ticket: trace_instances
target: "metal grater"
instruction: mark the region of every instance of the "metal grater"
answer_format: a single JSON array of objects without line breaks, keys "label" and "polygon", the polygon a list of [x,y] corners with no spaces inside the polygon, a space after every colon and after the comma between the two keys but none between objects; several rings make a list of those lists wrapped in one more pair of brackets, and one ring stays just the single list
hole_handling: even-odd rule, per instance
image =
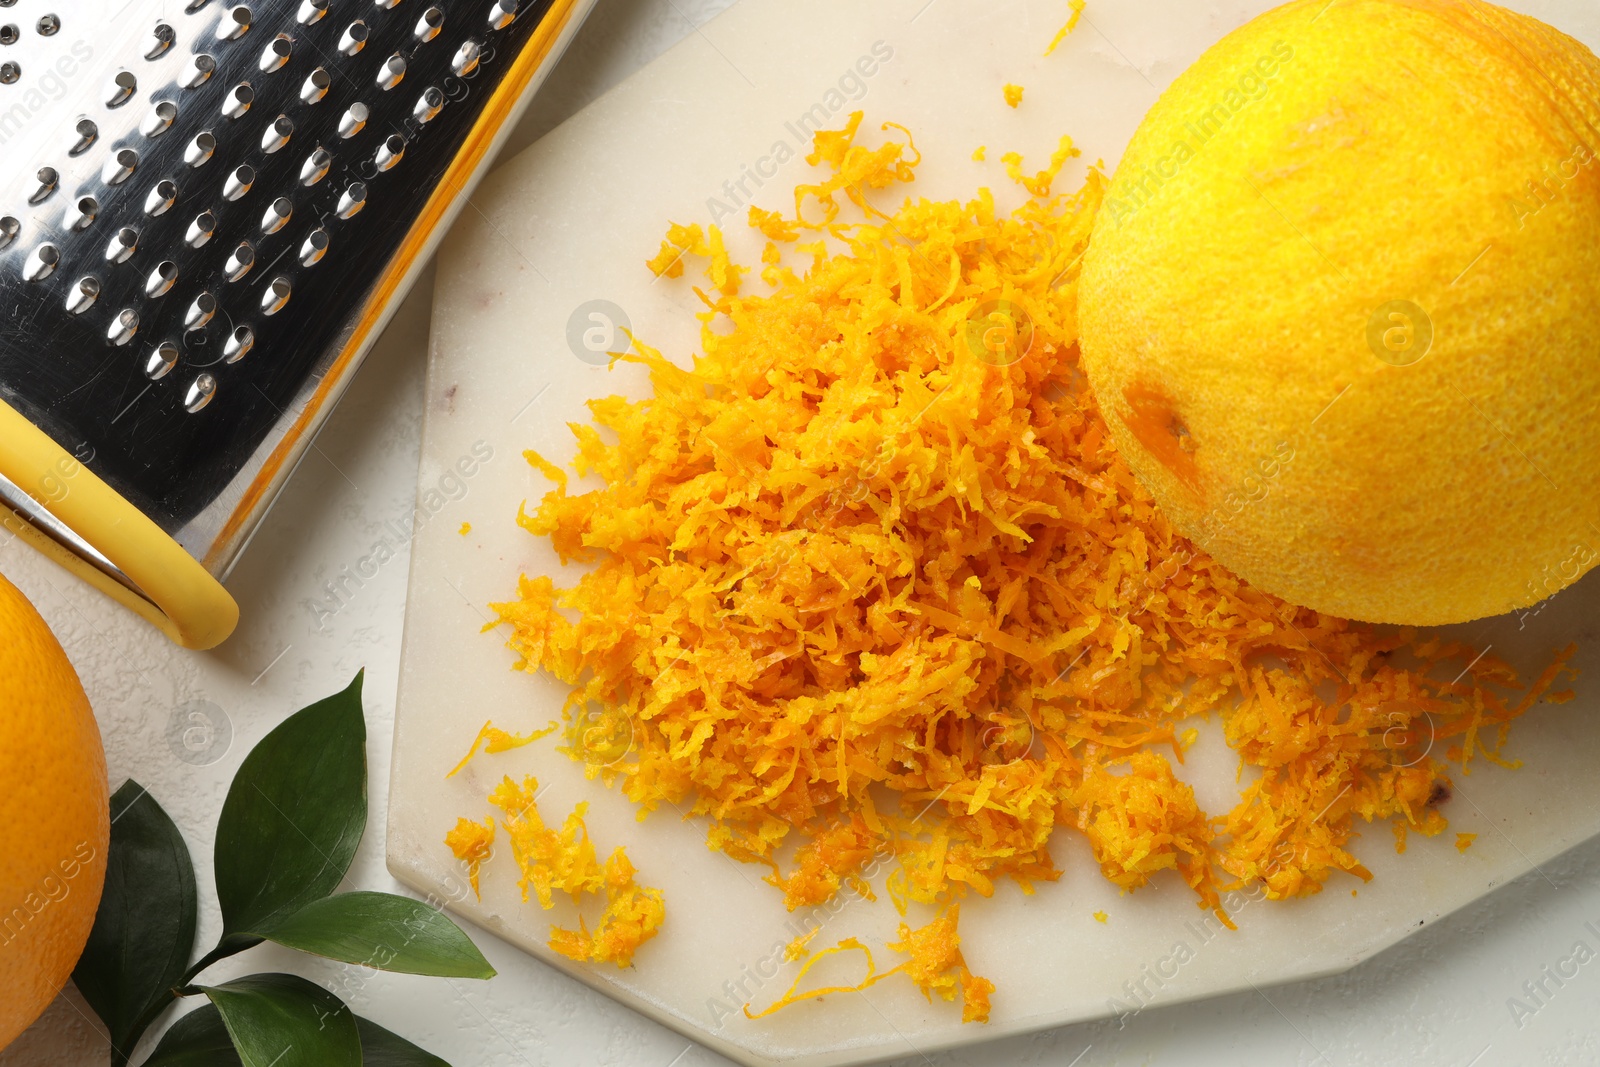
[{"label": "metal grater", "polygon": [[220,583],[498,144],[594,0],[255,0],[247,5],[195,0],[0,0],[0,516],[4,523],[189,646],[210,647],[231,632],[238,610]]}]

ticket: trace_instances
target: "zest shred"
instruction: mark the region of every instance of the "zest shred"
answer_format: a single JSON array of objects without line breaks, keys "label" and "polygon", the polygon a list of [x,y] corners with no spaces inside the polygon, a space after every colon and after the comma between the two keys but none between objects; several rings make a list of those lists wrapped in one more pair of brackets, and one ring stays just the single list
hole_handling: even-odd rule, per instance
[{"label": "zest shred", "polygon": [[[665,916],[662,891],[636,884],[635,871],[623,848],[617,848],[601,869],[584,823],[587,803],[579,803],[558,832],[544,823],[537,806],[538,780],[528,776],[520,786],[508,776],[490,793],[489,802],[502,810],[502,823],[510,839],[514,861],[522,874],[519,882],[525,902],[532,887],[542,908],[552,909],[556,892],[567,892],[576,905],[584,895],[604,893],[607,904],[592,935],[580,913],[578,931],[552,926],[550,948],[577,961],[611,962],[620,967],[631,967],[634,951],[657,934]],[[458,859],[468,864],[469,879],[474,892],[478,893],[480,865],[490,856],[495,829],[492,819],[479,824],[462,817],[444,841]],[[545,731],[517,740],[517,747],[549,732]],[[480,742],[491,729],[487,723],[479,735]],[[476,740],[463,765],[478,750]],[[492,740],[488,752],[497,751]]]},{"label": "zest shred", "polygon": [[[1504,661],[1414,630],[1381,630],[1299,608],[1252,588],[1181,537],[1115,452],[1078,364],[1076,291],[1079,267],[1106,184],[1097,168],[1072,195],[1050,195],[1050,183],[1075,150],[1064,137],[1049,170],[1030,180],[1007,158],[1032,197],[1002,213],[987,188],[967,202],[908,200],[891,216],[870,205],[866,192],[914,179],[911,141],[861,146],[857,112],[843,130],[819,132],[809,161],[827,176],[796,190],[793,218],[752,208],[749,223],[769,239],[761,275],[773,292],[742,296],[719,231],[674,225],[650,269],[675,278],[690,255],[709,261],[701,356],[685,371],[639,340],[617,359],[647,366],[654,396],[591,400],[592,425],[573,424],[576,474],[597,476],[602,486],[571,493],[564,471],[532,452],[528,460],[557,484],[519,524],[591,570],[568,587],[525,575],[516,600],[494,606],[525,671],[548,671],[572,687],[564,709],[574,759],[595,709],[625,722],[627,754],[590,760],[587,774],[620,786],[645,815],[662,805],[709,821],[708,844],[739,861],[763,864],[790,909],[831,900],[846,884],[870,897],[863,873],[877,856],[895,860],[887,888],[903,915],[911,903],[936,906],[940,917],[892,945],[912,959],[882,974],[856,939],[812,955],[779,1006],[829,991],[794,992],[817,958],[847,950],[867,954],[866,986],[902,970],[926,992],[963,996],[963,1019],[987,1019],[990,984],[967,971],[956,931],[959,899],[1010,877],[1026,892],[1061,875],[1048,846],[1059,826],[1084,833],[1106,878],[1128,891],[1169,870],[1226,923],[1219,892],[1258,881],[1273,900],[1316,894],[1335,872],[1372,877],[1349,849],[1358,820],[1440,834],[1451,760],[1466,774],[1474,754],[1499,762],[1509,723],[1551,692],[1573,649],[1564,649],[1526,689]],[[531,817],[531,788],[506,781],[494,791],[528,888],[592,892],[606,882],[577,823],[557,835]],[[1215,714],[1251,778],[1231,812],[1209,815],[1173,769],[1197,733],[1181,721]],[[803,274],[784,266],[777,244],[809,234]],[[593,956],[584,931],[564,941],[574,958]],[[856,221],[841,221],[840,193],[856,205]]]}]

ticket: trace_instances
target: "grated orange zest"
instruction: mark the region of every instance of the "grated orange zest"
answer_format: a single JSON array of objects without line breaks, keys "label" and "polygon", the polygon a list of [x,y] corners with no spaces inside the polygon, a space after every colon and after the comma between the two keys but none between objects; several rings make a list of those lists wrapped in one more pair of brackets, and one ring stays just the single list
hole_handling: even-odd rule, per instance
[{"label": "grated orange zest", "polygon": [[552,949],[578,962],[609,962],[621,968],[631,967],[633,956],[641,945],[656,935],[664,919],[664,905],[661,890],[639,886],[635,880],[635,870],[620,846],[606,862],[604,870],[604,887],[607,903],[595,931],[591,935],[581,917],[578,931],[552,926],[550,944]]},{"label": "grated orange zest", "polygon": [[[1388,820],[1428,835],[1442,832],[1451,764],[1500,756],[1509,723],[1551,692],[1574,649],[1562,650],[1529,687],[1500,659],[1438,636],[1365,626],[1293,606],[1250,587],[1176,532],[1113,449],[1078,364],[1076,276],[1106,185],[1096,168],[1070,196],[1048,191],[1073,149],[1067,137],[1020,207],[1002,212],[987,189],[966,202],[911,200],[887,214],[867,194],[915,177],[911,142],[862,146],[858,112],[840,130],[818,133],[809,161],[825,174],[796,190],[793,228],[819,236],[792,249],[810,262],[799,272],[766,257],[771,294],[721,295],[701,314],[703,354],[684,370],[638,339],[621,359],[647,367],[654,395],[590,401],[592,425],[574,424],[577,474],[598,476],[597,486],[570,493],[564,475],[520,525],[590,571],[560,589],[549,577],[523,577],[515,600],[493,606],[524,671],[547,671],[571,687],[564,713],[574,724],[599,707],[625,725],[626,752],[590,761],[585,773],[620,787],[645,816],[664,804],[709,822],[708,844],[738,860],[766,865],[790,908],[831,899],[884,858],[893,902],[946,908],[1009,877],[1026,889],[1061,876],[1048,847],[1059,824],[1085,833],[1106,876],[1128,891],[1155,877],[1183,878],[1203,907],[1218,910],[1218,890],[1259,883],[1273,900],[1316,893],[1335,873],[1371,878],[1352,850],[1358,821]],[[1179,724],[1215,715],[1250,778],[1230,812],[1209,816],[1171,767],[1193,736]],[[973,1012],[987,995],[974,979],[965,1001]],[[506,825],[525,852],[538,835]],[[661,253],[700,239],[685,229]],[[858,210],[844,219],[840,193]]]},{"label": "grated orange zest", "polygon": [[486,753],[495,754],[512,750],[554,733],[559,728],[559,724],[554,722],[544,729],[531,732],[525,735],[514,735],[493,726],[491,720],[485,722],[465,756],[461,760],[445,777],[450,778],[466,767],[483,745]]},{"label": "grated orange zest", "polygon": [[492,853],[492,844],[495,834],[495,827],[492,819],[486,819],[481,825],[463,817],[458,819],[456,826],[446,834],[445,843],[459,861],[467,864],[470,885],[476,897],[481,900],[479,881],[481,865]]},{"label": "grated orange zest", "polygon": [[530,888],[534,889],[541,907],[547,910],[554,906],[553,894],[558,891],[568,892],[576,903],[582,893],[598,892],[603,884],[603,876],[583,820],[588,804],[579,802],[559,832],[546,826],[535,803],[538,781],[530,776],[519,786],[507,775],[489,795],[489,802],[503,812],[501,823],[511,843],[514,859],[521,873],[519,884],[525,902]]},{"label": "grated orange zest", "polygon": [[1058,31],[1043,53],[1044,56],[1049,56],[1076,27],[1081,18],[1088,0],[1068,0],[1069,15],[1067,21]]}]

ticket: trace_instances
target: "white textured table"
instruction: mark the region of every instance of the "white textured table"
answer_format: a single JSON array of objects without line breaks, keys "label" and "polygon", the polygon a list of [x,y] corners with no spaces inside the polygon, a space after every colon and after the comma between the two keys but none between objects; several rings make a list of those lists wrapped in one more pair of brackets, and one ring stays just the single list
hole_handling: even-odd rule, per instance
[{"label": "white textured table", "polygon": [[[0,544],[0,569],[30,596],[64,641],[88,689],[104,733],[113,786],[130,775],[145,784],[177,820],[195,854],[203,900],[211,899],[210,845],[224,790],[245,751],[289,711],[343,686],[358,668],[366,667],[371,799],[368,833],[348,880],[355,886],[396,891],[381,856],[392,719],[408,556],[405,547],[342,603],[321,587],[410,515],[414,491],[431,278],[423,278],[228,583],[244,613],[238,634],[213,654],[184,653],[17,542]],[[1600,958],[1560,981],[1548,978],[1581,941],[1599,949],[1600,891],[1600,843],[1584,846],[1343,976],[1172,1008],[1152,1007],[1120,1027],[1112,1020],[905,1062],[948,1065],[1271,1064],[1600,1064]],[[263,946],[218,968],[219,973],[292,968],[327,984],[363,1013],[463,1067],[517,1065],[688,1067],[727,1063],[492,938],[475,934],[500,976],[486,984],[358,972]],[[602,0],[507,149],[515,152],[714,15],[726,0]],[[0,1067],[103,1063],[106,1055],[79,1000],[70,993],[0,1058]],[[169,742],[169,727],[197,709],[219,723],[214,750],[197,754]],[[220,921],[213,907],[202,914],[200,941],[216,938]],[[1514,996],[1536,1011],[1515,1023],[1507,1001]],[[1523,988],[1528,982],[1544,985],[1537,1002]]]}]

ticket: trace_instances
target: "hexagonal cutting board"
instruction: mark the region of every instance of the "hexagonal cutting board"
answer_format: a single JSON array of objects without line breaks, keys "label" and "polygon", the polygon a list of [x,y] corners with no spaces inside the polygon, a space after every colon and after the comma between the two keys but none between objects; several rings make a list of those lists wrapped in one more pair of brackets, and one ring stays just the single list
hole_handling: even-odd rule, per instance
[{"label": "hexagonal cutting board", "polygon": [[[1371,827],[1355,847],[1377,877],[1369,886],[1336,877],[1320,897],[1284,904],[1249,902],[1236,910],[1237,934],[1208,925],[1175,878],[1122,897],[1099,874],[1081,837],[1063,832],[1054,844],[1064,878],[1028,897],[1009,884],[962,907],[963,945],[972,968],[997,983],[992,1023],[962,1026],[957,1006],[927,1002],[908,982],[893,981],[749,1022],[737,1006],[770,1003],[795,973],[773,950],[820,920],[819,946],[853,934],[873,945],[893,936],[898,916],[881,891],[876,903],[853,898],[814,914],[790,915],[759,872],[706,849],[703,826],[661,812],[640,823],[629,804],[543,741],[507,754],[479,757],[458,777],[444,779],[486,717],[520,731],[557,717],[564,689],[552,680],[515,672],[501,632],[480,633],[490,601],[511,598],[519,575],[559,572],[553,553],[514,524],[518,506],[549,487],[519,456],[530,447],[561,463],[574,451],[565,422],[585,420],[584,400],[614,392],[643,396],[648,386],[638,368],[595,365],[582,334],[618,317],[681,362],[697,348],[696,302],[686,280],[654,282],[642,263],[656,248],[667,221],[726,221],[736,255],[751,263],[760,251],[740,226],[746,201],[781,209],[806,173],[798,124],[819,111],[837,126],[852,108],[909,125],[925,158],[911,193],[936,198],[968,197],[982,183],[1011,196],[998,164],[971,161],[976,145],[1042,162],[1063,132],[1112,166],[1154,96],[1211,43],[1269,5],[1256,0],[1090,2],[1085,22],[1052,57],[1040,55],[1065,15],[1059,1],[974,5],[954,1],[746,0],[491,176],[440,255],[417,515],[388,540],[412,539],[412,562],[388,829],[388,864],[397,877],[560,969],[742,1063],[838,1067],[1082,1020],[1143,1003],[1166,1003],[1340,971],[1600,831],[1600,686],[1596,634],[1600,579],[1591,578],[1534,613],[1460,627],[1460,635],[1529,669],[1558,644],[1580,643],[1578,700],[1539,707],[1513,729],[1511,753],[1527,763],[1519,772],[1478,764],[1444,807],[1454,830],[1477,832],[1476,846],[1460,855],[1448,833],[1396,856],[1387,827]],[[546,948],[551,922],[575,923],[569,904],[548,913],[520,901],[509,855],[488,862],[479,903],[441,839],[459,815],[486,817],[485,793],[502,774],[537,774],[550,820],[588,800],[590,830],[602,854],[625,843],[645,882],[666,890],[667,924],[630,970],[574,965]],[[1235,761],[1213,728],[1193,750],[1186,773],[1208,811],[1231,807]],[[1583,0],[1516,4],[1597,47],[1600,11]],[[1000,98],[1004,82],[1025,85],[1024,105],[1013,111]]]}]

